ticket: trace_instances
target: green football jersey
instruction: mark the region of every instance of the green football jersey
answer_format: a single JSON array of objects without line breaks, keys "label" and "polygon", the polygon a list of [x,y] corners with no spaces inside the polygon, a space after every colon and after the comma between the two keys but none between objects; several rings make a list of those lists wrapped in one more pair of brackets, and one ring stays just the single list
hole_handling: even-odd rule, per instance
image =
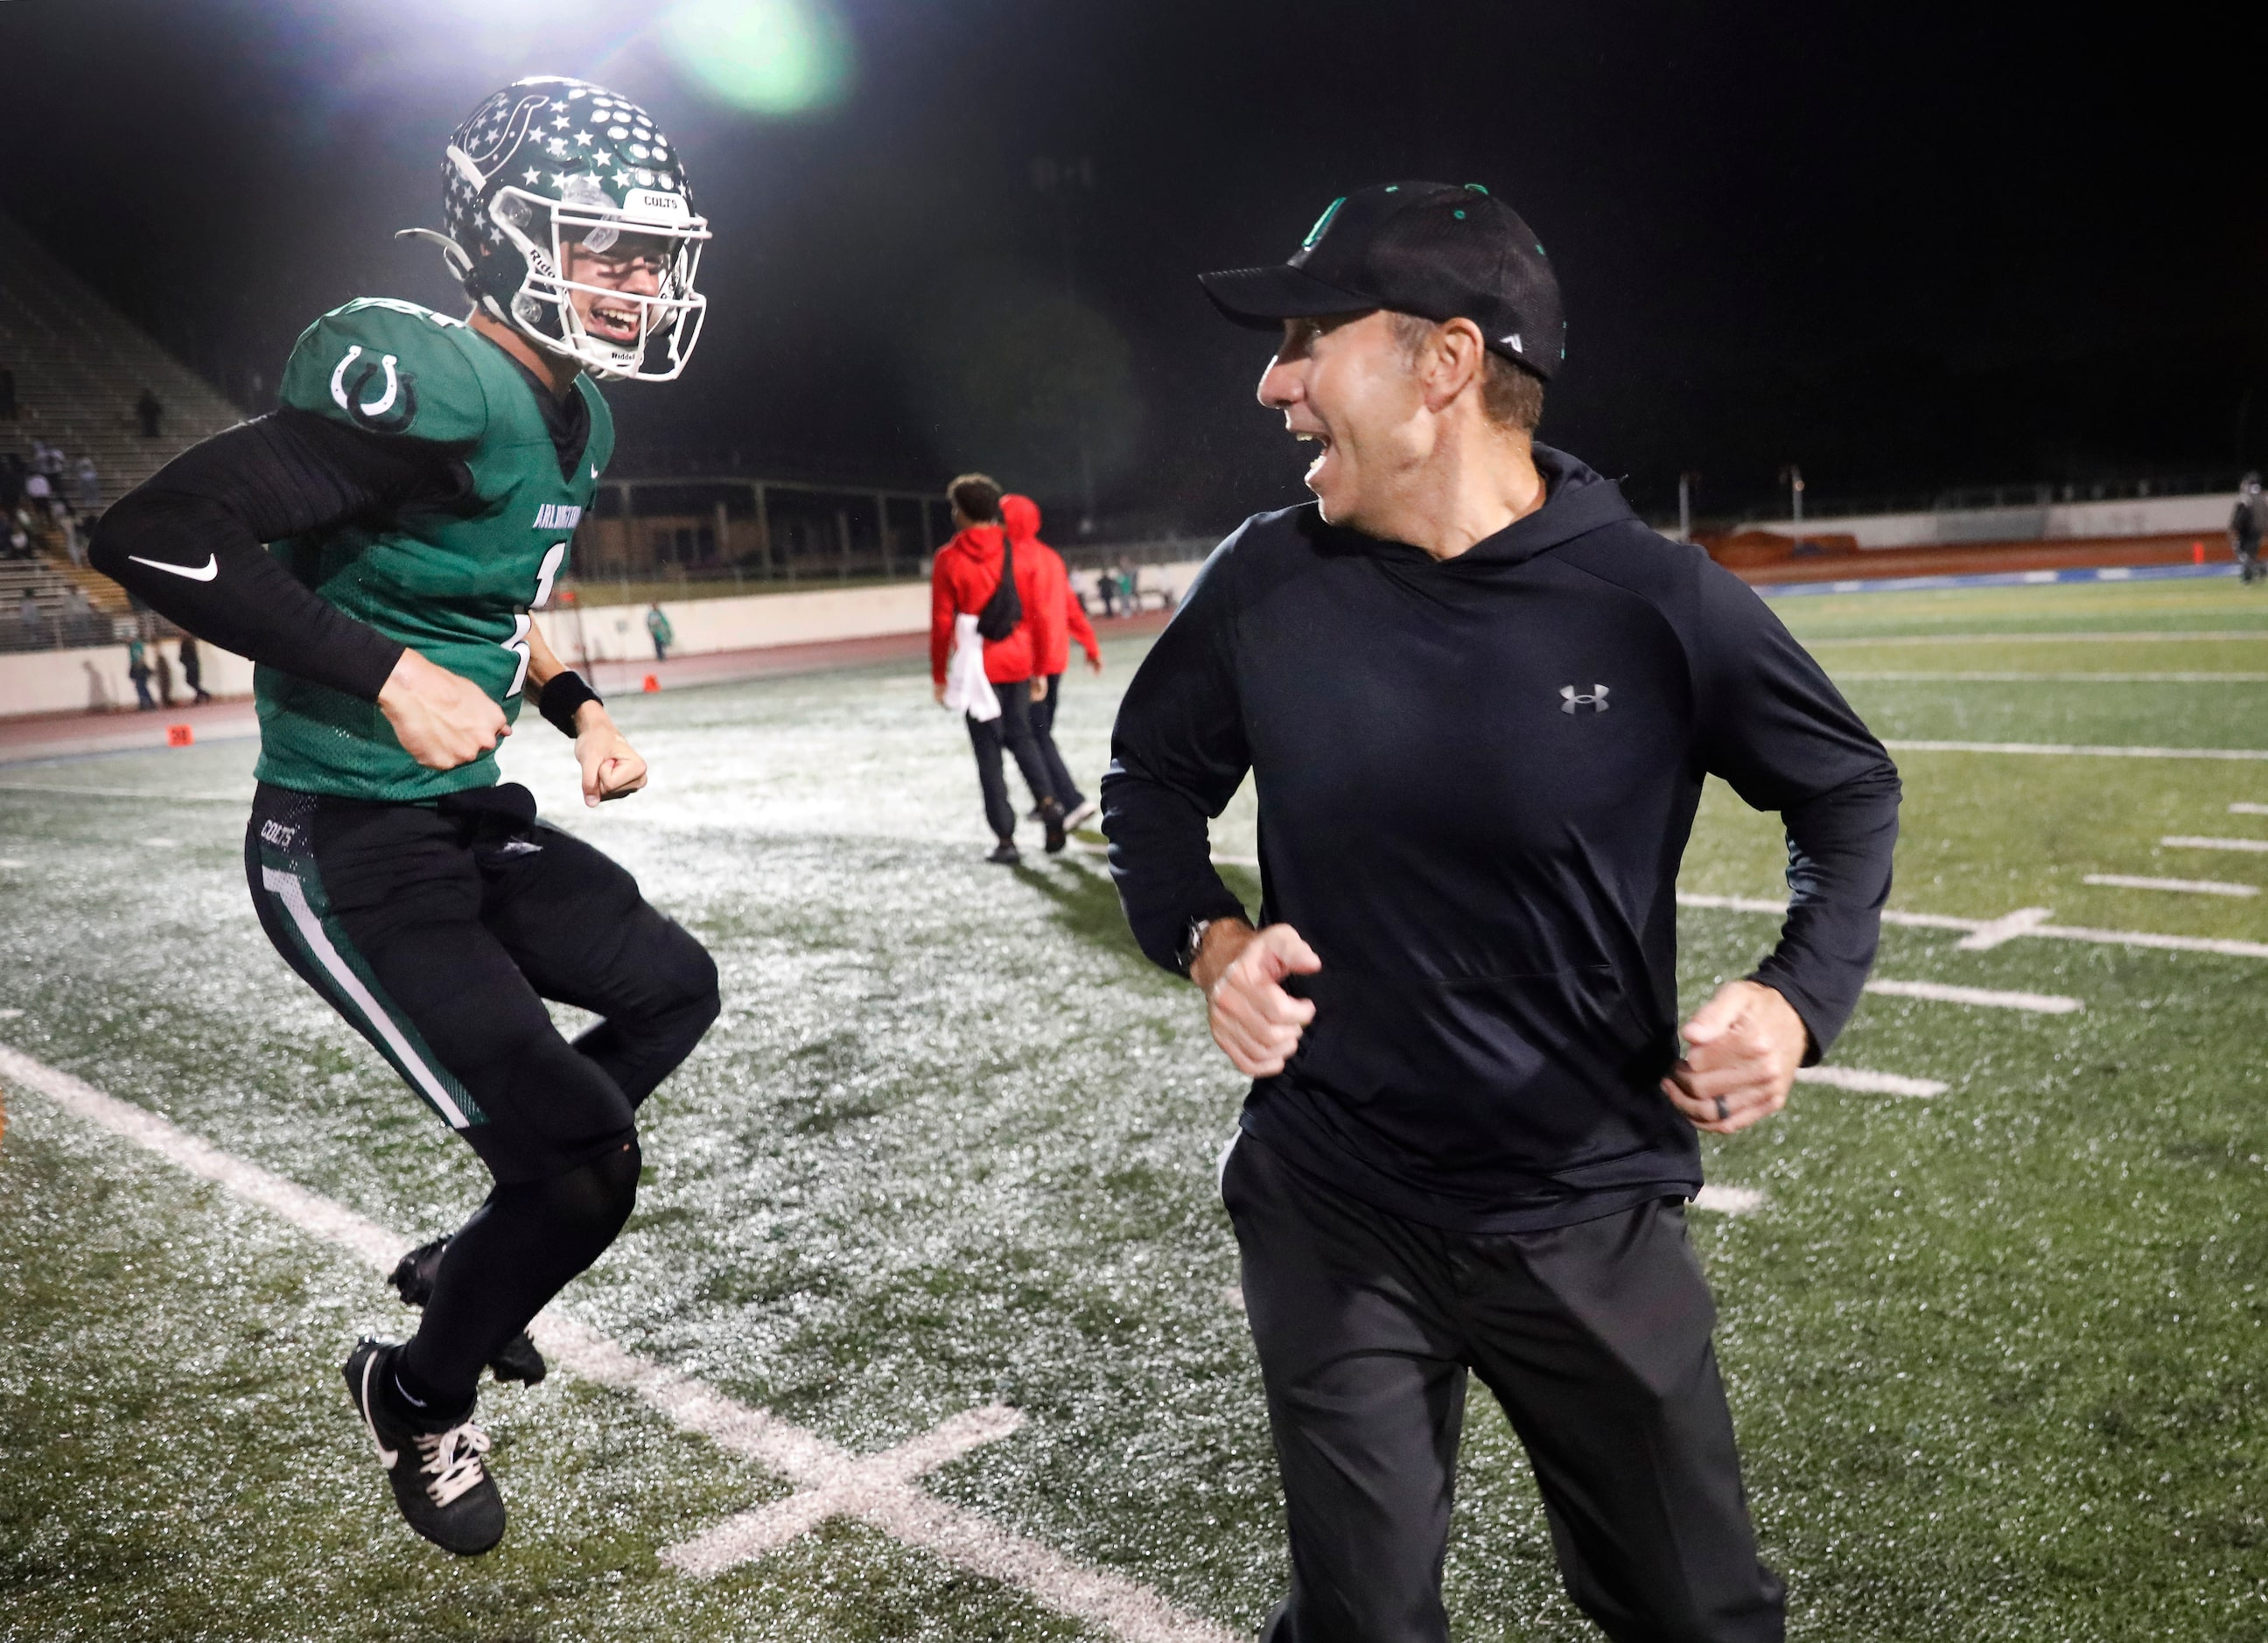
[{"label": "green football jersey", "polygon": [[[526,671],[531,613],[548,601],[614,443],[606,402],[587,377],[575,382],[589,409],[589,439],[572,472],[563,474],[532,383],[499,348],[458,320],[404,301],[360,298],[323,316],[300,335],[284,371],[282,403],[388,438],[437,446],[468,468],[473,492],[444,508],[412,504],[380,523],[355,522],[270,546],[296,578],[339,609],[481,686],[516,720]],[[255,698],[262,732],[258,779],[291,789],[357,799],[414,802],[497,782],[493,752],[447,772],[425,769],[404,751],[376,704],[263,666],[255,670]]]}]

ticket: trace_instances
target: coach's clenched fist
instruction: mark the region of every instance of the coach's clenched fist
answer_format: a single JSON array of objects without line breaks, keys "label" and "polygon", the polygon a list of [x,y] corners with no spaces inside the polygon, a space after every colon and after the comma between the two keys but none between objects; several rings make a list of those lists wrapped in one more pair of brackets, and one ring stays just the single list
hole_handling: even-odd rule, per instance
[{"label": "coach's clenched fist", "polygon": [[1735,1132],[1781,1109],[1808,1047],[1808,1034],[1800,1016],[1778,991],[1744,979],[1725,984],[1682,1028],[1687,1054],[1674,1065],[1660,1088],[1697,1129],[1719,1133]]},{"label": "coach's clenched fist", "polygon": [[1314,1002],[1291,995],[1282,984],[1287,976],[1319,972],[1322,961],[1291,925],[1277,924],[1258,931],[1237,919],[1218,920],[1208,928],[1189,974],[1209,999],[1211,1035],[1241,1072],[1257,1079],[1282,1072],[1315,1012]]}]

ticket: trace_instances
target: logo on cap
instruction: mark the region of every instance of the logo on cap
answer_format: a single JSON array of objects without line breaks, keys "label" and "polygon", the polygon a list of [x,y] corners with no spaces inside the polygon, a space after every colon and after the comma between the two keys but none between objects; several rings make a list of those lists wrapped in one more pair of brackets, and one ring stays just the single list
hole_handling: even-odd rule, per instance
[{"label": "logo on cap", "polygon": [[1599,714],[1609,711],[1609,687],[1602,683],[1594,684],[1591,693],[1579,693],[1573,684],[1562,686],[1559,692],[1563,699],[1562,712],[1570,715],[1575,714],[1580,707],[1587,706]]},{"label": "logo on cap", "polygon": [[1515,332],[1508,335],[1500,339],[1503,344],[1510,348],[1516,352],[1524,353],[1524,343],[1521,334]]},{"label": "logo on cap", "polygon": [[1333,201],[1317,220],[1302,243],[1302,250],[1312,248],[1322,238],[1333,219],[1345,202],[1345,195]]}]

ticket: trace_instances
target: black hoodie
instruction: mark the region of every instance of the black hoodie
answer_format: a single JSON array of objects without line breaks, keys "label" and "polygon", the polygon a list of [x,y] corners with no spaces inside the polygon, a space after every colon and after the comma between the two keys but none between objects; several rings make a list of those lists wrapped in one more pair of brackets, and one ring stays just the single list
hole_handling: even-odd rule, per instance
[{"label": "black hoodie", "polygon": [[1251,770],[1257,787],[1264,922],[1289,923],[1314,947],[1323,969],[1291,984],[1318,1007],[1286,1071],[1253,1085],[1241,1124],[1311,1173],[1390,1212],[1447,1229],[1484,1234],[1567,1224],[1701,1184],[1696,1133],[1658,1088],[1676,1052],[1675,882],[1705,773],[1721,776],[1752,807],[1781,812],[1789,838],[1791,910],[1778,945],[1753,974],[1789,999],[1821,1055],[1854,1008],[1875,948],[1896,829],[1899,782],[1888,755],[1809,657],[1752,591],[1693,547],[1669,542],[1640,523],[1615,486],[1563,453],[1535,447],[1548,493],[1544,506],[1450,561],[1324,524],[1313,505],[1253,517],[1217,549],[1131,682],[1118,715],[1102,800],[1112,866],[1132,929],[1148,956],[1172,968],[1191,920],[1242,912],[1210,863],[1206,828]]}]

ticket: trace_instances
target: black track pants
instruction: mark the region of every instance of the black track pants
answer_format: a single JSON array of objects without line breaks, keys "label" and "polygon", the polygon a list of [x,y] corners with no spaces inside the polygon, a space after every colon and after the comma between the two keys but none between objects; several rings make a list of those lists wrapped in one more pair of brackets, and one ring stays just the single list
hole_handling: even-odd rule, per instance
[{"label": "black track pants", "polygon": [[1302,1175],[1244,1133],[1226,1165],[1223,1190],[1241,1249],[1243,1292],[1261,1364],[1288,1509],[1293,1586],[1263,1643],[1443,1643],[1448,1635],[1440,1588],[1469,1370],[1495,1393],[1527,1450],[1544,1501],[1561,1573],[1572,1598],[1617,1643],[1777,1643],[1783,1636],[1783,1587],[1756,1557],[1729,1416],[1711,1343],[1714,1306],[1685,1234],[1683,1206],[1667,1199],[1571,1227],[1491,1236],[1448,1234],[1389,1216]]},{"label": "black track pants", "polygon": [[[263,927],[287,962],[342,1013],[477,1153],[501,1184],[558,1177],[631,1139],[635,1109],[695,1047],[718,1010],[716,967],[692,936],[644,903],[631,875],[591,846],[535,821],[532,798],[516,785],[484,790],[427,806],[335,800],[261,785],[247,832],[247,870]],[[552,1027],[545,998],[587,1008],[605,1018],[571,1044]]]},{"label": "black track pants", "polygon": [[1049,770],[1053,792],[1066,813],[1078,808],[1085,798],[1070,773],[1051,733],[1061,695],[1064,675],[1059,673],[1048,676],[1049,692],[1043,699],[1031,705],[1030,718],[1034,736],[1041,757]]},{"label": "black track pants", "polygon": [[1012,755],[1036,803],[1055,794],[1053,782],[1032,731],[1028,680],[993,683],[1001,711],[999,718],[986,722],[964,715],[976,757],[987,822],[997,838],[1010,839],[1014,834],[1017,816],[1008,799],[1002,756],[1003,743]]}]

